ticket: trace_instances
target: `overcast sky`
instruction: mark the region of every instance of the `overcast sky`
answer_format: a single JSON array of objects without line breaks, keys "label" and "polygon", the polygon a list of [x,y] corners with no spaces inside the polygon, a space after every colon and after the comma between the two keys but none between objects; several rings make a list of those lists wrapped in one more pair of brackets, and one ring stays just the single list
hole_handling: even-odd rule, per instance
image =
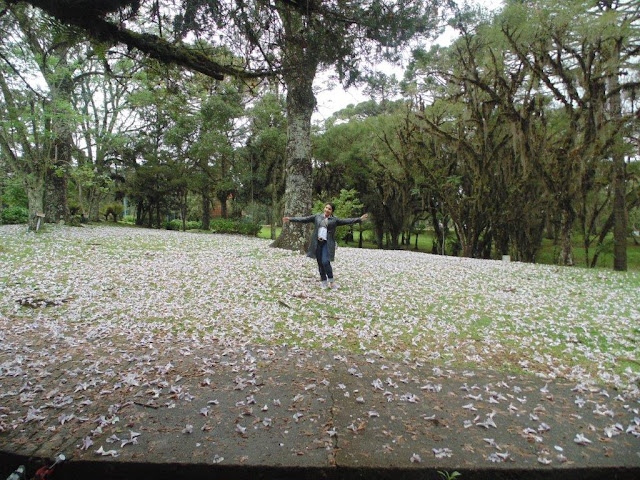
[{"label": "overcast sky", "polygon": [[[368,97],[362,94],[363,87],[353,87],[347,90],[343,89],[342,85],[331,85],[329,78],[329,74],[320,74],[316,79],[314,86],[316,92],[317,106],[312,119],[313,123],[322,122],[330,117],[333,113],[346,107],[350,104],[357,104],[368,99]],[[490,10],[494,10],[502,6],[502,0],[467,0],[473,4],[479,4]],[[454,35],[452,30],[447,28],[442,36],[441,35],[436,42],[444,45],[450,44]],[[398,79],[401,80],[403,73],[403,69],[399,67],[395,69],[389,69],[386,73],[395,72]]]}]

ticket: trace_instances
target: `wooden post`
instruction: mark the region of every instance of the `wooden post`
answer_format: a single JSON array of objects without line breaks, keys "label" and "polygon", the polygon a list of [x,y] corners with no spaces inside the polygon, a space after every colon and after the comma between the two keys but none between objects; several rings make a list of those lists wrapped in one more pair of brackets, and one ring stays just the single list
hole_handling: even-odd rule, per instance
[{"label": "wooden post", "polygon": [[41,213],[37,213],[39,214],[36,214],[37,219],[36,228],[36,232],[38,231],[41,225],[41,223],[45,217],[45,214]]}]

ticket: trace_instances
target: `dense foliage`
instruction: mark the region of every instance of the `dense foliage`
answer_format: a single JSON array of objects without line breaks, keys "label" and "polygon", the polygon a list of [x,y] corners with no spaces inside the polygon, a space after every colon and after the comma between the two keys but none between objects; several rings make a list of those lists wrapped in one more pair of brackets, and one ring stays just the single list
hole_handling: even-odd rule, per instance
[{"label": "dense foliage", "polygon": [[[40,2],[0,1],[0,156],[3,217],[24,221],[24,207],[31,226],[42,212],[49,221],[85,222],[134,218],[136,224],[150,227],[231,231],[215,219],[250,217],[248,235],[261,223],[275,225],[284,213],[309,214],[315,201],[337,201],[342,217],[370,212],[375,243],[380,247],[403,248],[426,227],[434,232],[433,253],[487,258],[508,254],[522,261],[536,261],[544,238],[558,242],[558,263],[574,264],[574,238],[581,238],[587,265],[594,265],[614,233],[616,260],[626,251],[628,234],[638,227],[639,192],[637,99],[640,13],[634,2],[585,0],[537,2],[510,1],[495,15],[472,9],[455,9],[448,24],[459,36],[450,46],[415,47],[403,80],[377,73],[367,83],[371,101],[346,108],[313,129],[304,126],[316,102],[310,87],[318,68],[334,66],[345,84],[361,79],[361,57],[399,57],[398,41],[432,31],[441,13],[417,2],[362,2],[362,22],[340,26],[338,11],[313,4],[312,10],[298,10],[296,2],[191,2],[171,13],[149,7],[154,2],[121,2],[125,9],[93,13],[96,21],[118,23],[131,30],[151,30],[163,41],[190,41],[216,65],[229,67],[222,79],[176,67],[190,62],[172,61],[119,38],[128,47],[85,37],[31,6]],[[315,52],[315,64],[291,63]],[[336,30],[321,31],[322,19],[331,19]],[[57,11],[48,12],[60,20],[78,25]],[[312,201],[306,203],[307,174]]]},{"label": "dense foliage", "polygon": [[0,214],[0,223],[5,224],[19,224],[26,223],[28,219],[28,211],[26,208],[18,206],[11,206],[2,210]]}]

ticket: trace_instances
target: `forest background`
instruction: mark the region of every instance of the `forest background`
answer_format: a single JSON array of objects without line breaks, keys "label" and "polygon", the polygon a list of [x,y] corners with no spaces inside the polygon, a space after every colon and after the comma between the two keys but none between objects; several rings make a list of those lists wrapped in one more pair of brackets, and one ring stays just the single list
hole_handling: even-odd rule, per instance
[{"label": "forest background", "polygon": [[[495,12],[455,3],[370,0],[362,2],[232,1],[111,1],[68,0],[56,3],[0,1],[0,206],[3,223],[25,222],[36,231],[42,221],[76,223],[123,219],[139,226],[257,233],[260,225],[269,223],[276,246],[303,249],[304,232],[284,230],[276,239],[276,227],[283,214],[308,214],[318,201],[337,201],[341,217],[370,212],[372,221],[368,232],[344,232],[380,248],[416,248],[418,233],[429,231],[432,253],[496,259],[506,254],[519,261],[539,262],[544,245],[553,245],[553,263],[573,265],[579,244],[581,263],[596,267],[602,255],[612,255],[614,269],[627,270],[629,250],[636,259],[640,221],[640,163],[638,159],[638,67],[640,6],[631,0],[507,1]],[[318,73],[329,70],[345,88],[356,84],[368,99],[314,123]],[[458,35],[447,47],[430,43],[446,26]],[[381,62],[405,65],[402,78],[380,72]]]}]

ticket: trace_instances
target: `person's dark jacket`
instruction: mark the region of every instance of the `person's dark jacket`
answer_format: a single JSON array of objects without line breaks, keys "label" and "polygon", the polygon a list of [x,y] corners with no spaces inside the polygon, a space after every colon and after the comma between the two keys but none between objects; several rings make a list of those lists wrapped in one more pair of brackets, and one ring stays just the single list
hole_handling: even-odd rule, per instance
[{"label": "person's dark jacket", "polygon": [[[330,261],[334,261],[336,245],[335,236],[336,227],[344,225],[350,225],[363,222],[360,217],[354,218],[342,219],[332,215],[328,218],[327,233],[327,244],[329,259]],[[307,257],[316,258],[316,252],[318,240],[318,231],[320,227],[320,223],[324,216],[323,212],[318,214],[302,217],[290,217],[288,221],[302,223],[309,223],[314,222],[314,229],[307,254]]]}]

